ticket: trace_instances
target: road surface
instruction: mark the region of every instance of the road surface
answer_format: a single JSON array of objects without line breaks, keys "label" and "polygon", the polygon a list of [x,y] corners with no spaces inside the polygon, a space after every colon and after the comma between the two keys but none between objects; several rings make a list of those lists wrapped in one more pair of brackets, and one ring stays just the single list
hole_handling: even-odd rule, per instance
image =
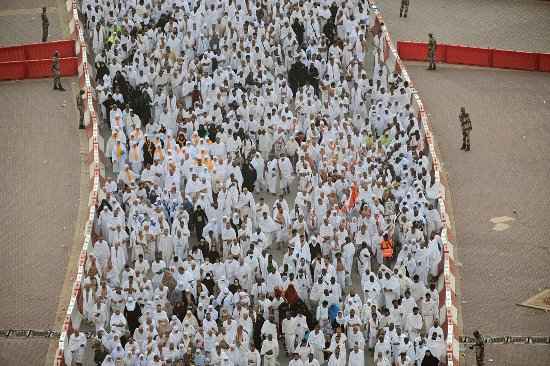
[{"label": "road surface", "polygon": [[409,13],[408,18],[399,18],[400,0],[375,0],[381,10],[394,42],[401,40],[427,41],[428,33],[432,32],[440,43],[463,44],[472,46],[541,52],[550,52],[550,2],[537,0],[434,0],[410,1]]},{"label": "road surface", "polygon": [[[426,71],[424,64],[407,64],[407,68],[431,118],[432,127],[448,179],[454,217],[458,258],[460,263],[462,316],[465,335],[476,329],[491,335],[548,335],[550,320],[545,312],[516,306],[550,284],[548,265],[550,259],[550,246],[547,239],[550,234],[550,224],[546,218],[550,210],[550,169],[550,123],[550,74],[469,68],[452,66],[440,66],[437,72]],[[550,363],[550,347],[507,346],[498,349],[487,348],[488,356],[504,366],[518,365],[542,366]],[[472,151],[468,153],[460,151],[461,135],[457,118],[460,106],[466,106],[473,122]]]},{"label": "road surface", "polygon": [[[63,92],[52,91],[52,81],[48,79],[0,83],[0,150],[2,157],[0,161],[0,185],[2,189],[0,199],[2,230],[0,231],[2,280],[0,288],[0,329],[15,328],[55,329],[56,312],[65,278],[67,261],[72,248],[79,208],[80,186],[80,141],[75,109],[69,79],[61,80],[69,91]],[[43,365],[50,342],[43,340],[1,340],[0,345],[0,365]],[[69,301],[67,297],[61,300],[65,303]]]}]

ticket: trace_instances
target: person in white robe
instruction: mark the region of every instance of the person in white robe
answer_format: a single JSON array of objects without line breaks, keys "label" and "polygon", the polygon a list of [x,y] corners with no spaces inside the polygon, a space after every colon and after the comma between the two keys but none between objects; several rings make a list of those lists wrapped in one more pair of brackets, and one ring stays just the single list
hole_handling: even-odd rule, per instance
[{"label": "person in white robe", "polygon": [[258,151],[254,156],[254,157],[251,161],[251,166],[255,169],[257,178],[255,186],[255,192],[262,192],[266,190],[265,175],[266,165],[264,160]]},{"label": "person in white robe", "polygon": [[294,169],[290,160],[287,156],[280,157],[278,161],[278,166],[280,177],[280,185],[283,192],[287,194],[290,193],[290,185],[294,178]]},{"label": "person in white robe", "polygon": [[336,348],[329,358],[327,365],[328,366],[346,366],[346,360],[345,349],[343,352],[339,346],[336,347]]},{"label": "person in white robe", "polygon": [[359,273],[363,274],[367,270],[371,271],[371,254],[370,250],[367,245],[365,241],[361,246],[361,247],[358,254],[357,261],[359,269]]},{"label": "person in white robe", "polygon": [[278,183],[280,172],[277,159],[273,159],[267,163],[267,168],[265,173],[265,177],[268,192],[275,195],[277,192],[278,187]]},{"label": "person in white robe", "polygon": [[101,271],[105,268],[110,257],[110,248],[108,244],[100,234],[97,239],[93,246],[93,252],[96,259],[96,263],[99,271]]},{"label": "person in white robe", "polygon": [[428,339],[426,345],[427,350],[429,350],[432,354],[435,357],[441,361],[445,356],[445,343],[444,339],[442,339],[438,338],[436,333],[434,333],[431,338]]},{"label": "person in white robe", "polygon": [[353,265],[353,263],[355,255],[355,250],[356,250],[355,246],[351,241],[347,241],[347,242],[342,248],[342,256],[346,274],[346,283],[352,284],[351,283],[351,277]]},{"label": "person in white robe", "polygon": [[296,322],[295,318],[291,317],[290,312],[287,312],[287,317],[282,320],[282,332],[284,336],[284,341],[287,352],[291,356],[294,352],[295,347],[296,331]]},{"label": "person in white robe", "polygon": [[433,325],[434,320],[439,317],[439,309],[436,308],[436,304],[431,298],[430,293],[426,293],[424,297],[420,302],[420,308],[421,312],[424,322],[424,330],[427,332]]},{"label": "person in white robe", "polygon": [[357,343],[353,346],[353,350],[350,352],[347,366],[364,366],[365,364],[365,358],[363,349],[362,349],[358,343]]},{"label": "person in white robe", "polygon": [[272,242],[274,233],[281,227],[274,221],[272,217],[268,216],[268,212],[264,211],[261,216],[257,221],[258,226],[263,234],[265,235],[265,243],[264,248],[269,248]]},{"label": "person in white robe", "polygon": [[382,283],[385,304],[388,308],[392,306],[392,302],[400,296],[400,286],[399,281],[397,276],[391,275],[386,271],[385,277]]},{"label": "person in white robe", "polygon": [[304,366],[303,362],[300,358],[300,356],[298,352],[294,352],[292,356],[292,359],[290,360],[288,365],[291,366]]},{"label": "person in white robe", "polygon": [[170,263],[174,255],[174,243],[173,239],[169,233],[169,229],[165,228],[159,236],[158,243],[158,249],[162,256],[163,261],[166,263]]},{"label": "person in white robe", "polygon": [[404,329],[409,335],[410,339],[416,339],[419,335],[422,329],[423,325],[423,320],[422,316],[419,311],[419,308],[415,306],[413,309],[413,312],[406,317]]},{"label": "person in white robe", "polygon": [[279,352],[278,345],[277,341],[273,339],[273,333],[268,333],[262,344],[260,353],[263,358],[264,362],[264,366],[275,366],[277,363],[277,356]]},{"label": "person in white robe", "polygon": [[118,275],[120,274],[127,262],[127,252],[126,248],[122,246],[120,242],[116,241],[111,248],[111,254],[110,259],[112,263],[114,271]]},{"label": "person in white robe", "polygon": [[181,229],[177,229],[174,236],[172,234],[172,238],[174,245],[174,255],[181,259],[187,258],[188,254],[189,246],[189,242],[190,232],[186,223]]},{"label": "person in white robe", "polygon": [[314,331],[309,334],[308,339],[308,344],[311,348],[313,352],[313,358],[319,362],[319,364],[324,364],[325,335],[320,330],[320,326],[316,324]]},{"label": "person in white robe", "polygon": [[68,349],[70,353],[72,361],[76,364],[83,364],[84,360],[85,353],[87,341],[86,334],[82,333],[77,329],[76,328],[72,334],[69,337]]}]

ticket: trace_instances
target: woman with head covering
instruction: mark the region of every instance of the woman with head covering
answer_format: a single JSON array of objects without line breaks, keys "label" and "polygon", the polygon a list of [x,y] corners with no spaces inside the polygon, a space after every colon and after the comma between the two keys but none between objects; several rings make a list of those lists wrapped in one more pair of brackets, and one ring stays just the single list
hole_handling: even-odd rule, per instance
[{"label": "woman with head covering", "polygon": [[284,293],[284,297],[287,302],[291,305],[295,305],[301,300],[293,284],[291,283],[290,283]]},{"label": "woman with head covering", "polygon": [[133,296],[129,296],[127,299],[124,311],[124,315],[127,321],[130,334],[133,334],[135,330],[139,327],[139,319],[141,318],[142,314],[140,306],[139,306]]},{"label": "woman with head covering", "polygon": [[115,366],[115,363],[112,356],[111,355],[107,355],[101,364],[101,366]]}]

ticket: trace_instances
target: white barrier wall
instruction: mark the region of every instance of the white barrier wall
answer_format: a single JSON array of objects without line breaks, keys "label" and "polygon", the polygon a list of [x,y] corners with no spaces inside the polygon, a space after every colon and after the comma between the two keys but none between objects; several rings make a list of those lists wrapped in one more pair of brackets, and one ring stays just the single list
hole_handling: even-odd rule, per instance
[{"label": "white barrier wall", "polygon": [[67,9],[72,16],[70,21],[69,28],[75,41],[76,54],[80,57],[78,71],[80,89],[85,91],[84,96],[85,121],[86,131],[89,138],[88,162],[89,166],[89,175],[91,182],[91,186],[88,205],[89,209],[88,219],[84,230],[82,247],[79,259],[79,263],[73,286],[71,295],[57,349],[54,366],[70,365],[73,357],[68,349],[68,340],[74,329],[79,328],[82,317],[82,295],[81,288],[85,275],[86,262],[88,254],[88,250],[92,248],[93,227],[102,183],[105,173],[104,164],[105,158],[103,148],[103,139],[100,135],[95,102],[95,95],[92,83],[91,67],[88,60],[87,47],[82,26],[78,14],[78,5],[76,0],[67,0]]}]

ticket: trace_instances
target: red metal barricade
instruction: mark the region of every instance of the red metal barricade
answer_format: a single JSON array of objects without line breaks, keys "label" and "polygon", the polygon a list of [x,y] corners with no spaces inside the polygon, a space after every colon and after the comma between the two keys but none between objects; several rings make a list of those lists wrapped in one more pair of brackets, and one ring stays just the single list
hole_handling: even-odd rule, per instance
[{"label": "red metal barricade", "polygon": [[[397,41],[397,50],[399,55],[401,59],[405,60],[414,61],[427,61],[428,57],[428,48],[427,43],[423,42],[413,42]],[[437,46],[436,51],[436,62],[445,62],[446,56],[446,45],[442,44]]]},{"label": "red metal barricade", "polygon": [[75,49],[75,40],[65,40],[63,41],[59,41],[42,43],[30,44],[22,46],[20,47],[24,47],[27,60],[36,60],[51,59],[55,51],[59,51],[59,57],[62,58],[72,57],[76,56]]},{"label": "red metal barricade", "polygon": [[68,57],[60,60],[61,71],[61,75],[64,76],[73,76],[77,74],[78,70],[78,57]]},{"label": "red metal barricade", "polygon": [[27,78],[38,78],[51,77],[52,75],[51,67],[53,62],[49,59],[44,59],[42,60],[32,60],[26,62],[27,70]]},{"label": "red metal barricade", "polygon": [[409,42],[397,41],[397,50],[399,55],[401,59],[405,60],[414,61],[425,61],[427,58],[427,44],[420,42]]},{"label": "red metal barricade", "polygon": [[469,47],[460,45],[446,45],[446,58],[445,62],[451,64],[459,64],[477,66],[481,66],[490,67],[492,63],[492,50],[490,49]]},{"label": "red metal barricade", "polygon": [[26,78],[27,67],[26,66],[26,61],[12,61],[8,62],[0,62],[0,80],[18,80]]},{"label": "red metal barricade", "polygon": [[14,46],[10,47],[4,47],[0,48],[0,62],[19,61],[23,61],[26,59],[25,52],[24,48],[20,46]]},{"label": "red metal barricade", "polygon": [[75,40],[65,40],[52,42],[31,44],[0,48],[0,80],[19,80],[27,78],[39,78],[52,76],[51,68],[52,58],[55,51],[59,51],[61,71],[61,76],[72,76],[77,74],[78,66],[78,59],[75,55]]},{"label": "red metal barricade", "polygon": [[534,53],[516,51],[502,50],[493,50],[493,62],[492,66],[498,68],[525,70],[535,71],[538,70],[538,54]]},{"label": "red metal barricade", "polygon": [[[436,52],[436,61],[451,64],[458,64],[476,66],[500,68],[521,70],[550,72],[550,54],[507,50],[503,50],[471,47],[460,45],[454,45],[438,44]],[[419,42],[397,41],[397,50],[399,55],[402,60],[417,61],[427,61],[427,43],[423,42]]]},{"label": "red metal barricade", "polygon": [[539,54],[539,71],[546,72],[550,72],[550,54],[541,54],[543,53]]},{"label": "red metal barricade", "polygon": [[[52,67],[52,59],[44,59],[42,60],[34,60],[26,61],[27,73],[25,78],[43,78],[52,76],[51,65]],[[60,66],[61,76],[71,76],[77,74],[78,61],[78,57],[60,58]]]}]

